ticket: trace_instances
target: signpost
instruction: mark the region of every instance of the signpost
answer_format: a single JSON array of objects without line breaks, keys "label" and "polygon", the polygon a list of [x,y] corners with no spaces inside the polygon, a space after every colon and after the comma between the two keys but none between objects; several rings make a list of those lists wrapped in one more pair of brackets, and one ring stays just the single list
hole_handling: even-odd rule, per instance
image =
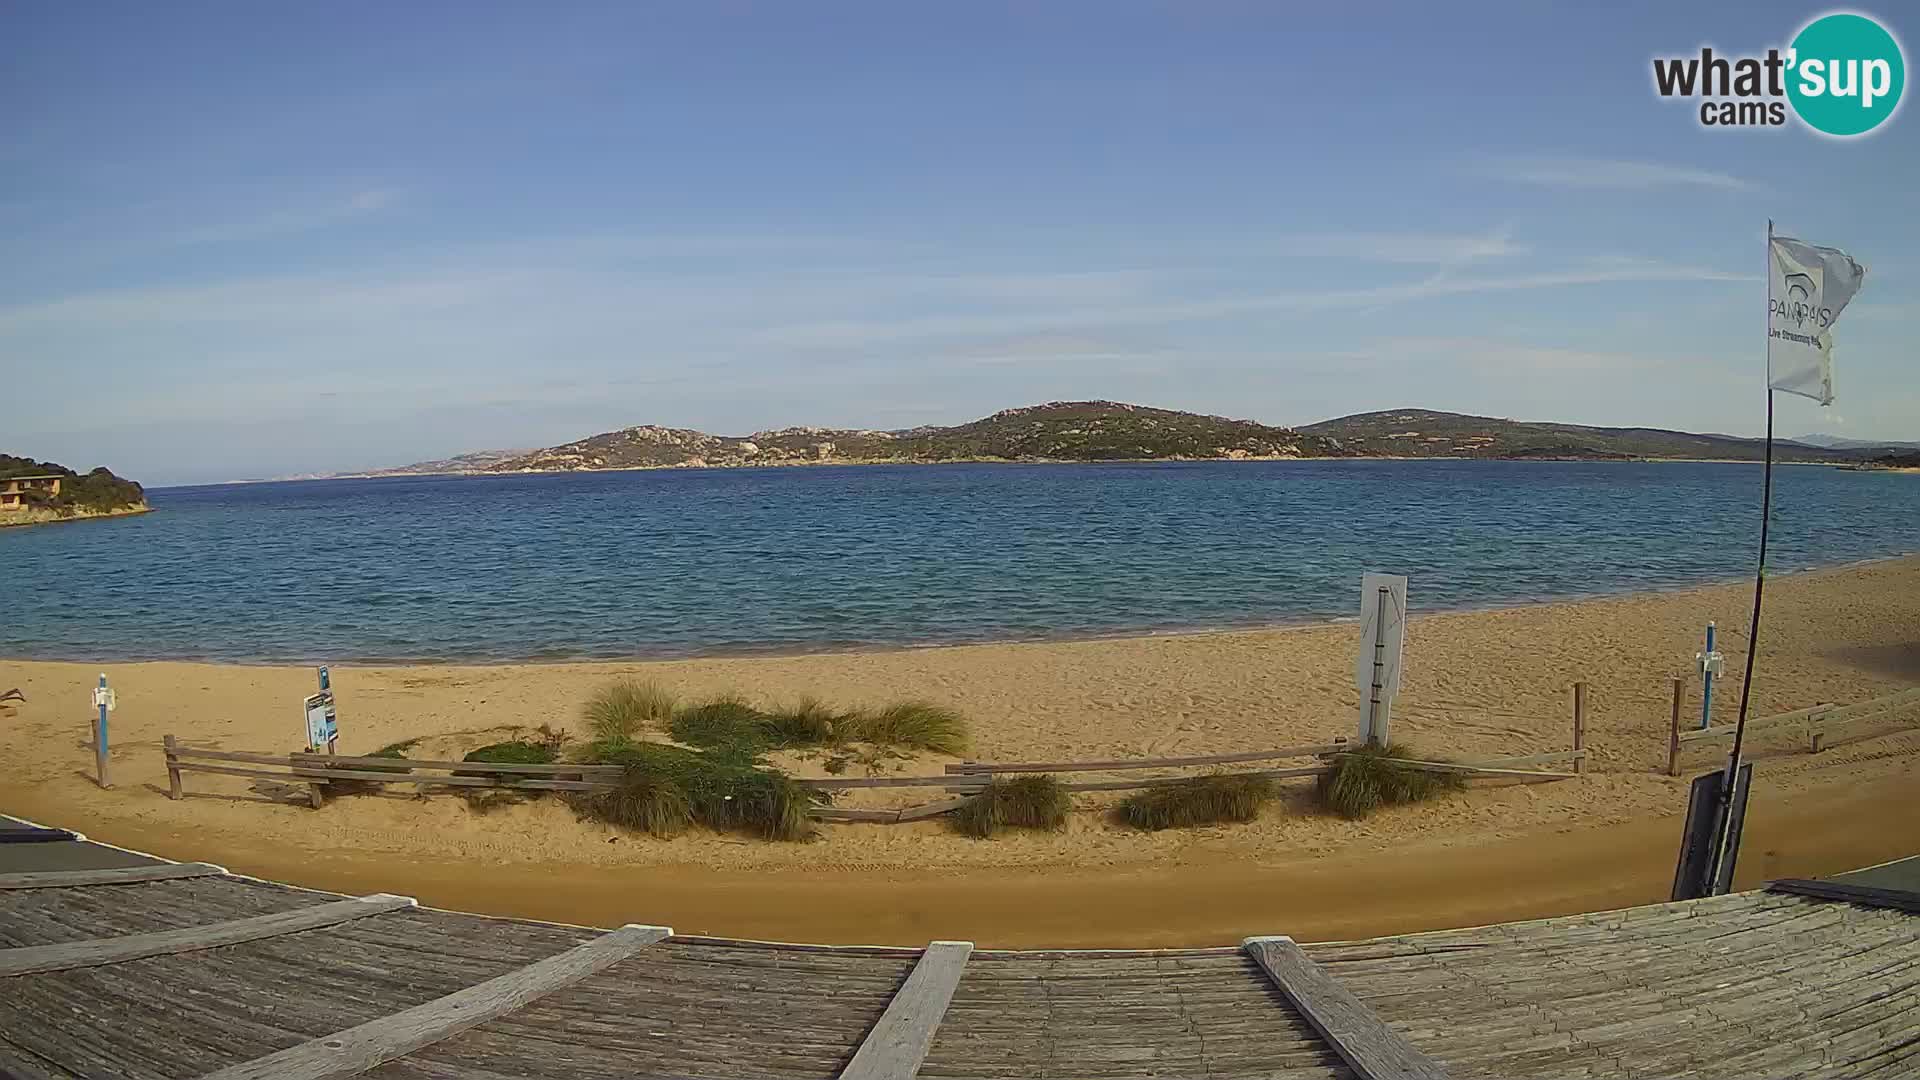
[{"label": "signpost", "polygon": [[337,727],[334,699],[330,689],[329,669],[322,665],[318,670],[319,693],[306,697],[303,704],[307,727],[309,752],[318,753],[323,746],[329,755],[336,753]]},{"label": "signpost", "polygon": [[1696,654],[1696,665],[1703,679],[1703,693],[1700,729],[1705,730],[1710,727],[1714,679],[1723,669],[1723,655],[1715,649],[1716,623],[1710,620],[1706,627],[1704,652]]},{"label": "signpost", "polygon": [[1407,605],[1407,576],[1366,572],[1362,580],[1360,613],[1361,645],[1356,663],[1356,685],[1360,693],[1359,741],[1366,745],[1384,745],[1389,741],[1391,703],[1400,685]]},{"label": "signpost", "polygon": [[92,694],[92,702],[98,711],[94,731],[94,745],[98,785],[103,789],[111,787],[108,759],[109,745],[108,715],[117,705],[116,693],[108,686],[107,676],[103,671]]}]

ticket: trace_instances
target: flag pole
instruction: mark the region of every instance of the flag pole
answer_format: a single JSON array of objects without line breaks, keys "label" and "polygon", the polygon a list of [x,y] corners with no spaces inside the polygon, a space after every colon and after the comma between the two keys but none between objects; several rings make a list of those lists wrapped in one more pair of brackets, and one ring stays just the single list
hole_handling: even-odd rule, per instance
[{"label": "flag pole", "polygon": [[[1774,431],[1774,396],[1770,360],[1766,369],[1766,423],[1763,477],[1762,517],[1752,613],[1742,690],[1733,743],[1721,785],[1720,799],[1723,823],[1713,876],[1709,878],[1709,890],[1718,877],[1720,866],[1733,855],[1725,849],[1733,831],[1733,798],[1741,760],[1758,646],[1769,530]],[[1768,270],[1762,281],[1771,281],[1773,222],[1769,218],[1767,232]]]}]

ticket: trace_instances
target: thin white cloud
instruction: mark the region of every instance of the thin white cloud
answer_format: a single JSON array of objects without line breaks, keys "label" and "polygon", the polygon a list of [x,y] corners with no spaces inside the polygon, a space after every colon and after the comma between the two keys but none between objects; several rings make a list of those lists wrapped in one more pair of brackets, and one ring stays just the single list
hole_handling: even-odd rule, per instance
[{"label": "thin white cloud", "polygon": [[171,234],[166,238],[169,242],[181,244],[226,243],[305,233],[376,214],[391,208],[401,200],[402,192],[392,188],[368,188],[302,205],[266,211],[243,218],[185,229]]},{"label": "thin white cloud", "polygon": [[796,347],[845,348],[907,340],[978,335],[1033,334],[1075,328],[1160,324],[1220,318],[1243,314],[1374,308],[1428,298],[1634,282],[1755,282],[1760,276],[1639,260],[1630,264],[1500,276],[1452,277],[1437,274],[1416,282],[1362,288],[1314,289],[1099,308],[1070,308],[1039,312],[995,312],[875,319],[832,320],[774,327],[748,336],[751,344]]},{"label": "thin white cloud", "polygon": [[1473,172],[1503,180],[1549,187],[1586,190],[1603,189],[1640,191],[1674,187],[1691,187],[1722,191],[1757,191],[1758,185],[1724,172],[1645,161],[1554,156],[1499,156],[1476,162]]},{"label": "thin white cloud", "polygon": [[1267,253],[1295,257],[1318,257],[1369,262],[1448,266],[1484,259],[1525,255],[1530,249],[1511,240],[1511,227],[1504,226],[1485,234],[1349,232],[1282,236],[1261,248]]}]

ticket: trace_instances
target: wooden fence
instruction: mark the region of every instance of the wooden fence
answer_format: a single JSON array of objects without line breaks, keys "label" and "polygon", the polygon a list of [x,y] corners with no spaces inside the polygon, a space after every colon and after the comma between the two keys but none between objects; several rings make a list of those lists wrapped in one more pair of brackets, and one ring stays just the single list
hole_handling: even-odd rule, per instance
[{"label": "wooden fence", "polygon": [[[1906,709],[1920,707],[1920,687],[1846,706],[1824,703],[1788,712],[1747,720],[1748,735],[1783,728],[1800,728],[1810,753],[1820,753],[1830,733],[1839,728],[1868,721],[1889,719]],[[1667,775],[1680,776],[1680,755],[1693,744],[1733,739],[1738,724],[1717,725],[1704,729],[1682,730],[1681,719],[1686,680],[1677,677],[1672,680],[1672,704]]]},{"label": "wooden fence", "polygon": [[[610,791],[624,768],[618,765],[480,763],[296,753],[276,755],[186,747],[169,734],[164,739],[170,798],[183,797],[182,773],[194,772],[249,777],[305,786],[312,807],[323,805],[326,784],[350,783],[412,785],[421,792],[438,787],[547,791]],[[1318,776],[1332,771],[1331,759],[1352,749],[1345,737],[1328,743],[1207,755],[1058,762],[963,762],[945,766],[941,775],[915,776],[796,778],[801,784],[820,792],[886,788],[938,788],[948,797],[899,810],[817,806],[809,812],[819,821],[897,823],[920,820],[959,809],[998,777],[1025,774],[1119,773],[1143,770],[1181,769],[1309,758],[1313,764],[1236,771],[1230,775],[1280,779]],[[1532,783],[1569,778],[1584,768],[1585,683],[1574,688],[1574,747],[1570,750],[1465,763],[1408,761],[1413,768]],[[1068,792],[1125,791],[1182,783],[1195,777],[1184,775],[1066,781],[1061,786]],[[1554,762],[1571,762],[1573,772],[1549,772],[1526,768]]]},{"label": "wooden fence", "polygon": [[266,779],[307,788],[310,806],[321,807],[326,785],[349,781],[379,784],[410,784],[422,791],[436,787],[449,787],[524,790],[594,791],[609,790],[623,769],[619,765],[483,763],[297,753],[275,755],[196,748],[180,745],[172,734],[163,738],[169,782],[169,798],[178,799],[184,795],[182,773],[206,773]]}]

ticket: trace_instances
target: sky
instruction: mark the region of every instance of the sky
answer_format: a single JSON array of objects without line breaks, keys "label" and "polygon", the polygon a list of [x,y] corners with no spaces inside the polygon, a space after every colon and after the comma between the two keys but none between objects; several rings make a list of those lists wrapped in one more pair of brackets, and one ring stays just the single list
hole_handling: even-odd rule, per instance
[{"label": "sky", "polygon": [[[1652,90],[1652,57],[1780,46],[1824,7],[1795,4],[1053,2],[143,4],[0,0],[0,449],[163,485],[372,468],[490,448],[537,447],[648,422],[734,435],[795,424],[887,428],[958,422],[1042,400],[1106,398],[1294,425],[1379,408],[1421,407],[1527,419],[1759,434],[1764,420],[1765,227],[1846,249],[1869,267],[1865,286],[1836,329],[1836,405],[1781,398],[1779,433],[1920,439],[1920,117],[1908,106],[1870,137],[1839,142],[1797,127],[1716,132]],[[1893,5],[1861,9],[1920,42],[1920,16]]]}]

